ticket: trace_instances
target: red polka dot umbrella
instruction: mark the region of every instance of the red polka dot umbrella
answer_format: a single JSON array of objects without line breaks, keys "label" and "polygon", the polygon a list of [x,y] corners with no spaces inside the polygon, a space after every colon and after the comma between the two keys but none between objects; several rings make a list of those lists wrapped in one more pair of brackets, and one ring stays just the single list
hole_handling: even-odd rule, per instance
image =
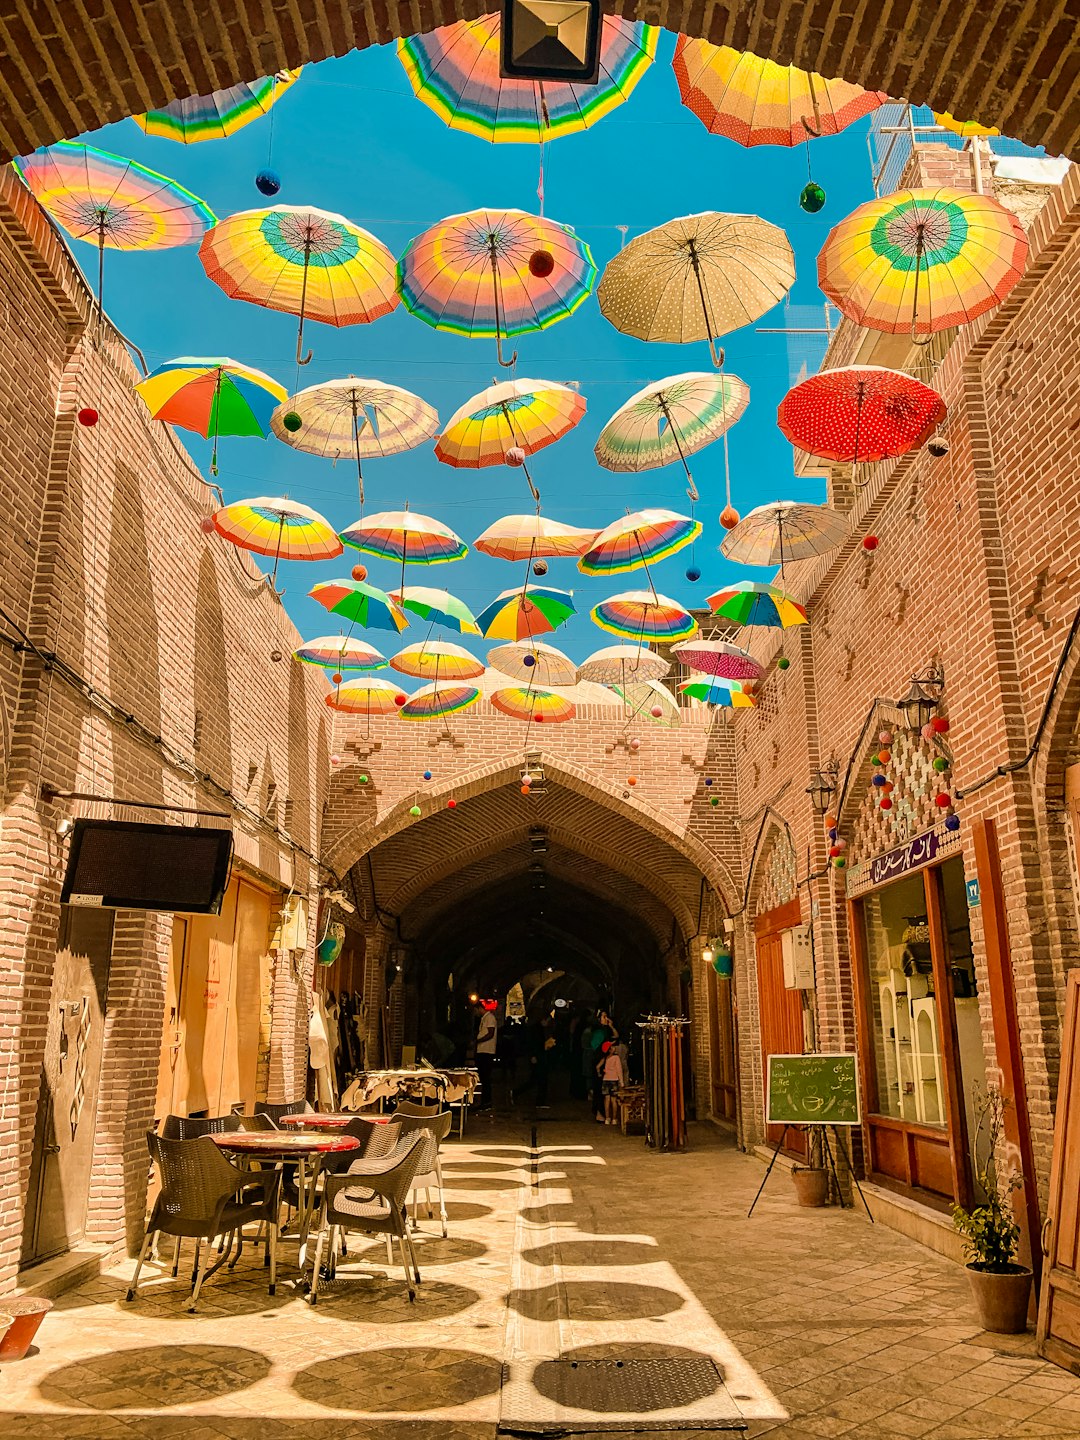
[{"label": "red polka dot umbrella", "polygon": [[866,463],[896,457],[920,446],[944,420],[947,412],[945,402],[935,390],[908,374],[878,366],[852,366],[823,371],[790,389],[778,408],[778,426],[792,444],[816,457],[837,462]]}]

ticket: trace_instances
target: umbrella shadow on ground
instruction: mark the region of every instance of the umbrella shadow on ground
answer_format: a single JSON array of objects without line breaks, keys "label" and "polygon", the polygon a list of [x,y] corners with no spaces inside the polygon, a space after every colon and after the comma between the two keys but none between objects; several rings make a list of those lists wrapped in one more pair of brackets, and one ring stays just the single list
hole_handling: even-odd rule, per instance
[{"label": "umbrella shadow on ground", "polygon": [[551,1202],[543,1204],[523,1207],[519,1212],[521,1221],[539,1226],[543,1226],[567,1222],[573,1223],[577,1217],[576,1207],[570,1202]]},{"label": "umbrella shadow on ground", "polygon": [[295,1392],[306,1400],[333,1409],[367,1412],[420,1412],[460,1405],[495,1393],[501,1387],[501,1362],[476,1352],[440,1347],[397,1347],[349,1353],[317,1362],[298,1372],[291,1383]]},{"label": "umbrella shadow on ground", "polygon": [[557,1263],[565,1267],[581,1266],[614,1267],[658,1263],[664,1259],[660,1246],[614,1239],[561,1241],[522,1250],[521,1258],[532,1265],[549,1266]]},{"label": "umbrella shadow on ground", "polygon": [[375,1273],[358,1269],[350,1274],[353,1257],[349,1256],[339,1267],[335,1280],[321,1282],[318,1291],[317,1308],[335,1316],[379,1325],[418,1324],[463,1312],[479,1301],[481,1297],[475,1290],[443,1281],[425,1279],[417,1289],[415,1302],[410,1302],[400,1270],[396,1276],[386,1271]]},{"label": "umbrella shadow on ground", "polygon": [[455,1175],[446,1177],[448,1189],[456,1190],[496,1190],[500,1189],[525,1186],[528,1182],[515,1176],[485,1176]]},{"label": "umbrella shadow on ground", "polygon": [[676,1292],[658,1287],[603,1280],[598,1277],[597,1282],[577,1281],[550,1284],[532,1289],[511,1291],[508,1296],[508,1306],[530,1320],[549,1323],[564,1318],[580,1321],[608,1321],[615,1322],[664,1316],[679,1310],[685,1303],[684,1298]]},{"label": "umbrella shadow on ground", "polygon": [[[452,1236],[444,1238],[438,1233],[430,1233],[422,1228],[412,1234],[422,1275],[426,1266],[437,1266],[474,1260],[489,1254],[489,1246],[479,1241],[465,1237]],[[375,1243],[355,1252],[350,1247],[348,1260],[361,1264],[367,1263],[378,1265],[385,1262],[385,1244]]]},{"label": "umbrella shadow on ground", "polygon": [[451,1222],[462,1222],[482,1218],[492,1213],[492,1207],[465,1201],[446,1200],[445,1205],[448,1218]]},{"label": "umbrella shadow on ground", "polygon": [[76,1405],[96,1410],[121,1410],[186,1405],[246,1389],[266,1377],[271,1369],[271,1360],[260,1352],[240,1347],[206,1344],[179,1344],[123,1349],[97,1355],[54,1370],[39,1384],[38,1391],[43,1399],[61,1405]]}]

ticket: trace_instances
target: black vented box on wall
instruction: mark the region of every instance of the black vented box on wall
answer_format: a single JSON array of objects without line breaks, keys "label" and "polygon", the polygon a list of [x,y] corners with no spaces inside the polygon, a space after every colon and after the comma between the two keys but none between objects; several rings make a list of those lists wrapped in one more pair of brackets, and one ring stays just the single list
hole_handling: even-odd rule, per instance
[{"label": "black vented box on wall", "polygon": [[229,877],[232,853],[232,830],[79,818],[75,821],[61,901],[68,904],[94,907],[208,914],[219,914]]}]

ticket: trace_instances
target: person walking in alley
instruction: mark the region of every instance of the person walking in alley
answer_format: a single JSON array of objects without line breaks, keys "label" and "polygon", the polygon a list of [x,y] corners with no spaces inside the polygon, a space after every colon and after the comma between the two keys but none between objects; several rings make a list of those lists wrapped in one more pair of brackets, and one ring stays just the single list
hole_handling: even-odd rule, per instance
[{"label": "person walking in alley", "polygon": [[479,1077],[480,1094],[477,1110],[490,1111],[493,1103],[493,1074],[497,1050],[498,1026],[495,1010],[490,1002],[481,1001],[478,1006],[479,1020],[475,1050],[476,1065]]},{"label": "person walking in alley", "polygon": [[617,1124],[617,1092],[626,1084],[626,1074],[621,1047],[614,1041],[605,1041],[602,1047],[602,1056],[597,1068],[601,1075],[604,1108],[603,1121],[607,1126]]}]

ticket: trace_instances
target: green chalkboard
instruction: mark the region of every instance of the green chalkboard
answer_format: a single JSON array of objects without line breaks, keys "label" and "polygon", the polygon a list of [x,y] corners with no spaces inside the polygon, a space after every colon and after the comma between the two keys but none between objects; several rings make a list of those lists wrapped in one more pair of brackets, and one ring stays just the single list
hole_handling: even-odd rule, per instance
[{"label": "green chalkboard", "polygon": [[859,1092],[856,1056],[847,1054],[769,1055],[767,1059],[767,1119],[770,1124],[806,1125],[817,1124],[851,1126],[860,1124]]}]

